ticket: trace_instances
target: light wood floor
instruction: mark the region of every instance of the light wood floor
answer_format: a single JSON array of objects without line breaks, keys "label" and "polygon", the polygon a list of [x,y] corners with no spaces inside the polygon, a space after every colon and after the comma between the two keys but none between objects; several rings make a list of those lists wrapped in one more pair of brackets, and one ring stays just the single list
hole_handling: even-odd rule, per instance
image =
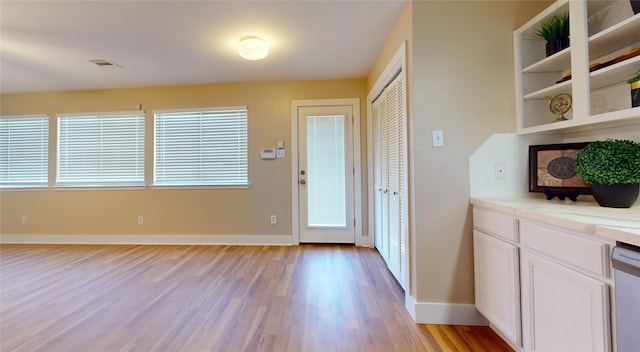
[{"label": "light wood floor", "polygon": [[305,245],[294,247],[173,246],[41,245],[0,245],[0,351],[319,351],[512,351],[489,327],[475,327],[414,324],[404,307],[403,293],[386,268],[382,259],[375,250],[350,246]]}]

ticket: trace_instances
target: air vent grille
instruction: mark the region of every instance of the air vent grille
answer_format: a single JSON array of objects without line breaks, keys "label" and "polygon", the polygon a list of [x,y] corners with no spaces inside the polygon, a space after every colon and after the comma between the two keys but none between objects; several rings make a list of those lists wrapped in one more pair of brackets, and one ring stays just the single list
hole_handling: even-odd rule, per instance
[{"label": "air vent grille", "polygon": [[123,67],[111,61],[109,61],[105,59],[90,59],[89,61],[100,67],[105,68],[110,68]]}]

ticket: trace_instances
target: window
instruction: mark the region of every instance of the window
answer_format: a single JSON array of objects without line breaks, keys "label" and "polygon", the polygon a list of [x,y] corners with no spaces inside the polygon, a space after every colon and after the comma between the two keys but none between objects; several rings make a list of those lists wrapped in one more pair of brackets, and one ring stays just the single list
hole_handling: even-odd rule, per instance
[{"label": "window", "polygon": [[82,187],[139,186],[143,186],[145,181],[144,168],[144,113],[137,112],[133,113],[118,113],[101,115],[65,116],[58,116],[57,186]]},{"label": "window", "polygon": [[202,111],[160,112],[154,114],[155,140],[154,185],[171,186],[248,186],[248,159],[247,152],[248,146],[247,111],[246,107],[231,108],[209,109]]},{"label": "window", "polygon": [[49,120],[48,116],[26,116],[22,117],[0,117],[0,188],[15,188],[48,187],[48,146]]}]

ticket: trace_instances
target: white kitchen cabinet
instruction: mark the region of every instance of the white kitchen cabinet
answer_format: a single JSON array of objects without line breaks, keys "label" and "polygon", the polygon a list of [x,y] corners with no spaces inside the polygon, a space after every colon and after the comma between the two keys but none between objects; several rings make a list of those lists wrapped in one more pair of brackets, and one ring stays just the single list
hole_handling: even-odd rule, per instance
[{"label": "white kitchen cabinet", "polygon": [[522,254],[522,294],[524,350],[529,351],[610,351],[611,347],[609,327],[608,288],[606,284],[524,250]]},{"label": "white kitchen cabinet", "polygon": [[610,307],[609,302],[609,283],[610,263],[608,258],[609,244],[576,232],[567,232],[552,225],[522,220],[520,223],[521,269],[523,345],[525,351],[611,351]]},{"label": "white kitchen cabinet", "polygon": [[490,321],[492,327],[518,351],[612,351],[610,297],[611,279],[610,250],[615,242],[577,231],[570,231],[549,223],[522,218],[518,214],[477,207],[473,208],[473,229],[476,308]]},{"label": "white kitchen cabinet", "polygon": [[517,243],[516,219],[511,215],[495,211],[491,211],[476,207],[473,211],[474,230],[473,235],[474,240],[475,292],[476,307],[491,323],[493,328],[497,331],[514,346],[522,346],[521,337],[519,264]]},{"label": "white kitchen cabinet", "polygon": [[[640,47],[640,14],[634,15],[628,1],[576,0],[559,0],[514,32],[514,52],[518,133],[525,134],[549,132],[568,132],[640,123],[640,107],[632,108],[628,80],[640,67],[640,55],[621,61],[615,60],[631,49]],[[545,58],[545,43],[536,37],[536,32],[544,21],[555,15],[570,14],[570,47]],[[555,117],[549,110],[549,98],[561,93],[570,94],[573,99],[573,107],[565,116],[568,120],[554,123]]]},{"label": "white kitchen cabinet", "polygon": [[521,328],[519,291],[519,273],[518,250],[517,246],[491,236],[480,231],[474,229],[475,294],[476,307],[493,325],[505,339],[517,346],[521,346]]}]

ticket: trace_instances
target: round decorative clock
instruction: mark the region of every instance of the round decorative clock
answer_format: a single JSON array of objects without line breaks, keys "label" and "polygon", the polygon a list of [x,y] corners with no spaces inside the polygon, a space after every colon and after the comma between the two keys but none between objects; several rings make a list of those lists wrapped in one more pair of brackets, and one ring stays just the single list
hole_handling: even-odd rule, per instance
[{"label": "round decorative clock", "polygon": [[557,116],[556,120],[552,122],[564,121],[568,119],[563,115],[570,110],[572,106],[572,98],[570,94],[562,93],[555,96],[549,100],[549,110]]}]

